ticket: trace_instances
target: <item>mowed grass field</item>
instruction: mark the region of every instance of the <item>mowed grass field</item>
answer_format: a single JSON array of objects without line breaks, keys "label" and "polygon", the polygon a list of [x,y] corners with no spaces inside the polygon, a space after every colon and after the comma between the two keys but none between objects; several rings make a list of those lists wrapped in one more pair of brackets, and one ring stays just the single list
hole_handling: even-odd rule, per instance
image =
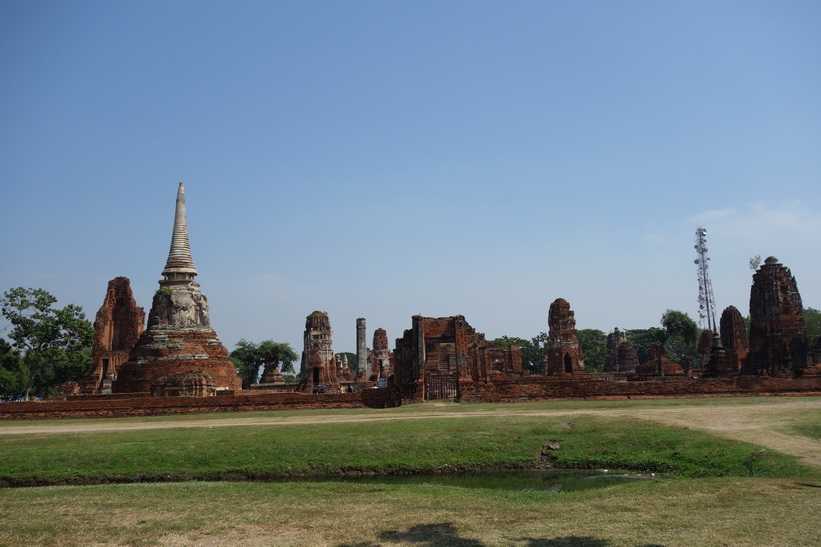
[{"label": "mowed grass field", "polygon": [[[365,409],[261,412],[98,420],[25,421],[0,424],[0,507],[0,544],[99,545],[457,545],[590,546],[644,545],[820,545],[821,535],[821,398],[815,397],[741,398],[539,402],[496,405],[432,402],[382,410]],[[546,465],[565,468],[609,468],[656,474],[657,480],[631,482],[596,490],[558,493],[457,487],[437,484],[393,485],[369,482],[366,474],[518,468]],[[267,478],[325,476],[319,482],[269,482]],[[358,483],[333,480],[337,474],[365,474]],[[50,486],[14,487],[20,484],[45,484]]]}]

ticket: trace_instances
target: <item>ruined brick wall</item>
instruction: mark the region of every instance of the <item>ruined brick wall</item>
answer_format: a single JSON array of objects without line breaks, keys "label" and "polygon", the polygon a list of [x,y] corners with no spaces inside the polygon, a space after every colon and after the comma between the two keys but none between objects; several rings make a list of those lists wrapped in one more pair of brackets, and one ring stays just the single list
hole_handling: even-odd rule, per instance
[{"label": "ruined brick wall", "polygon": [[614,331],[607,336],[608,359],[604,369],[604,373],[631,373],[635,371],[639,363],[638,357],[635,348],[627,337],[627,333],[615,328]]},{"label": "ruined brick wall", "polygon": [[282,393],[270,393],[253,391],[231,392],[218,392],[216,397],[152,397],[147,394],[130,394],[99,396],[81,396],[65,401],[43,401],[19,403],[5,403],[0,406],[0,419],[32,419],[143,416],[214,412],[275,410],[317,408],[356,408],[361,407],[386,408],[400,405],[402,401],[387,389],[363,389],[352,393],[332,394],[308,394],[296,392]]},{"label": "ruined brick wall", "polygon": [[779,263],[775,257],[769,257],[753,276],[750,299],[750,321],[749,352],[742,366],[742,373],[752,375],[766,375],[776,377],[792,377],[801,374],[808,365],[810,357],[810,346],[804,321],[802,304],[796,281],[789,269]]},{"label": "ruined brick wall", "polygon": [[126,277],[118,277],[109,281],[103,304],[96,314],[94,325],[95,336],[92,352],[92,367],[79,383],[80,393],[95,394],[104,390],[104,382],[110,390],[110,382],[105,382],[111,377],[116,378],[119,367],[128,360],[130,352],[143,332],[145,323],[145,310],[137,305],[130,287],[130,280]]},{"label": "ruined brick wall", "polygon": [[488,342],[485,336],[470,326],[463,316],[455,316],[440,318],[433,318],[414,316],[412,328],[405,331],[403,338],[397,339],[394,353],[396,385],[409,385],[415,382],[430,382],[432,377],[449,377],[458,378],[460,390],[471,390],[474,383],[487,381],[494,364],[508,374],[522,374],[522,365],[520,348],[516,345],[506,348],[498,347]]},{"label": "ruined brick wall", "polygon": [[575,317],[568,302],[561,298],[557,298],[550,306],[548,316],[549,338],[546,356],[546,368],[548,376],[575,375],[587,376],[584,367],[584,355],[578,342]]},{"label": "ruined brick wall", "polygon": [[629,378],[632,380],[642,380],[651,379],[659,377],[685,377],[685,370],[679,365],[668,358],[664,346],[658,343],[653,343],[648,349],[648,358],[646,362],[641,363],[637,366],[634,374]]},{"label": "ruined brick wall", "polygon": [[370,379],[375,380],[381,377],[388,377],[392,376],[394,372],[393,365],[393,355],[389,348],[387,332],[383,328],[379,328],[374,332],[373,339],[373,348],[372,352],[373,358],[373,362],[370,374]]},{"label": "ruined brick wall", "polygon": [[696,357],[696,367],[703,370],[708,364],[712,351],[713,337],[713,331],[709,329],[702,329],[697,348]]},{"label": "ruined brick wall", "polygon": [[729,365],[734,372],[739,372],[743,362],[747,355],[749,341],[745,322],[739,310],[733,306],[728,306],[723,312],[720,319],[720,332],[722,345],[726,352]]}]

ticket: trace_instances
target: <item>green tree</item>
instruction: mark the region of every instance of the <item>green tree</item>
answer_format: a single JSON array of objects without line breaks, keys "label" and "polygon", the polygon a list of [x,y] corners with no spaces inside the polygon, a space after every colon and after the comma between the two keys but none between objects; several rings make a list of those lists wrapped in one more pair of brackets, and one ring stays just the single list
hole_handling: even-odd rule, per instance
[{"label": "green tree", "polygon": [[546,344],[549,336],[543,332],[530,340],[517,337],[503,336],[490,342],[503,347],[508,347],[513,344],[519,344],[522,358],[523,369],[533,374],[543,374],[543,360],[546,353]]},{"label": "green tree", "polygon": [[84,315],[81,307],[70,304],[60,309],[53,307],[58,300],[45,290],[19,287],[6,291],[0,303],[3,317],[9,321],[11,329],[8,336],[24,367],[26,380],[24,394],[25,399],[29,400],[35,380],[40,380],[36,390],[37,395],[47,395],[55,390],[64,381],[78,379],[91,365],[90,348],[94,338],[94,330]]},{"label": "green tree", "polygon": [[596,329],[582,329],[577,332],[577,338],[580,346],[584,354],[585,368],[588,372],[602,372],[609,356],[607,346],[607,336],[603,331]]},{"label": "green tree", "polygon": [[5,339],[0,338],[0,400],[14,400],[23,397],[27,379],[25,367],[22,361]]},{"label": "green tree", "polygon": [[652,328],[650,329],[635,329],[627,330],[626,332],[628,339],[631,343],[636,351],[639,362],[643,363],[647,361],[649,348],[651,344],[658,342],[658,338],[653,332],[661,329]]},{"label": "green tree", "polygon": [[258,344],[241,339],[229,356],[235,364],[238,374],[242,380],[243,389],[248,389],[252,383],[256,383],[261,367],[267,367],[280,366],[282,372],[294,372],[293,363],[298,357],[288,343],[278,343],[271,340],[266,340]]},{"label": "green tree", "polygon": [[821,336],[821,311],[810,307],[804,309],[804,318],[811,343],[818,337]]},{"label": "green tree", "polygon": [[666,350],[668,356],[671,360],[681,363],[685,356],[694,360],[701,330],[693,320],[684,312],[668,309],[663,315],[660,322],[663,328],[651,328],[647,330],[653,335]]}]

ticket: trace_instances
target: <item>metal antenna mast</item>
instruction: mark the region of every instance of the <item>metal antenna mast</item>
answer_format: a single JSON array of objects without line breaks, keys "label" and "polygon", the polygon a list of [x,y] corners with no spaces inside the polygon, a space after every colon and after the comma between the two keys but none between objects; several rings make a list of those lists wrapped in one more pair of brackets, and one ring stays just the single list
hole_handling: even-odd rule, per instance
[{"label": "metal antenna mast", "polygon": [[698,299],[699,307],[699,325],[704,326],[705,319],[708,329],[717,332],[717,325],[715,315],[715,303],[711,280],[708,272],[710,259],[707,255],[707,251],[706,238],[707,230],[699,226],[695,233],[695,243],[694,247],[699,257],[693,261],[697,265],[698,271],[699,293]]}]

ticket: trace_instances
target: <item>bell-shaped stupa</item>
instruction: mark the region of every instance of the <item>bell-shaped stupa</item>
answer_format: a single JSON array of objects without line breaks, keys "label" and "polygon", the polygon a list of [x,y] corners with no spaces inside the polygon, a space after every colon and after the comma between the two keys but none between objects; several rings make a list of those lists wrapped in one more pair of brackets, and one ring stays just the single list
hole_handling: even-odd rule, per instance
[{"label": "bell-shaped stupa", "polygon": [[[217,390],[241,390],[241,382],[234,365],[228,358],[228,351],[221,343],[210,325],[207,298],[194,278],[197,274],[191,255],[186,216],[184,185],[180,182],[177,197],[174,224],[170,249],[160,286],[154,296],[146,330],[132,350],[128,361],[119,368],[112,390],[116,393],[151,393],[155,395],[189,395],[196,396],[213,395]],[[191,374],[207,377],[208,381],[190,382]],[[175,378],[188,378],[183,385],[173,386]]]}]

